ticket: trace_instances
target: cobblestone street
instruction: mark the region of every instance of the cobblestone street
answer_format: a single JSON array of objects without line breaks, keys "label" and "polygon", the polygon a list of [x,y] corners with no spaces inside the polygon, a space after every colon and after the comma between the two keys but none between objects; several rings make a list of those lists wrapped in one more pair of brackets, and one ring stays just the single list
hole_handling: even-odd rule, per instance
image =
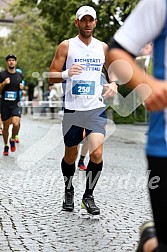
[{"label": "cobblestone street", "polygon": [[80,206],[85,183],[85,172],[76,169],[74,181],[75,191],[75,208],[74,212],[70,213],[62,211],[62,202],[64,190],[64,185],[60,167],[60,163],[63,155],[64,149],[61,130],[61,120],[44,120],[34,119],[29,115],[22,117],[20,135],[20,143],[17,144],[17,151],[6,156],[2,156],[3,148],[3,141],[1,136],[0,141],[1,150],[0,159],[0,252],[67,252],[73,251],[82,252],[135,252],[139,236],[139,228],[142,222],[151,218],[150,206],[146,186],[147,178],[146,163],[144,149],[146,126],[128,125],[122,125],[116,126],[116,131],[104,142],[104,168],[101,176],[94,193],[95,199],[101,210],[101,214],[99,220],[86,218],[81,213]]}]

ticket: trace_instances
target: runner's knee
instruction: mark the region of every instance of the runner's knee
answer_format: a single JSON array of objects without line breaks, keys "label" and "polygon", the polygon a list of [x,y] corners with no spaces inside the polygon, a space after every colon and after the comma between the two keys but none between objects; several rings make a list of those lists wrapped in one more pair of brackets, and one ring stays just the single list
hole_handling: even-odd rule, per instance
[{"label": "runner's knee", "polygon": [[92,162],[98,163],[102,161],[102,151],[100,150],[97,150],[93,151],[90,155]]}]

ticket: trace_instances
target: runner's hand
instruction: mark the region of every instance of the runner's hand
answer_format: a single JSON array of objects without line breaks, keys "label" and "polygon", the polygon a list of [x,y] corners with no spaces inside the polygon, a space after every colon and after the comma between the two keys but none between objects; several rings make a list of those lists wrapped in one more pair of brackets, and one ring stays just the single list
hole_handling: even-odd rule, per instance
[{"label": "runner's hand", "polygon": [[68,71],[68,76],[71,77],[74,75],[78,75],[82,73],[83,69],[84,68],[80,65],[76,65],[74,63]]},{"label": "runner's hand", "polygon": [[4,81],[4,83],[5,85],[10,84],[10,78],[8,76]]},{"label": "runner's hand", "polygon": [[151,91],[152,91],[150,96],[145,100],[145,104],[148,110],[153,111],[157,111],[165,109],[167,106],[167,83],[166,81],[158,80],[156,81],[156,85],[152,86],[154,85],[151,86]]},{"label": "runner's hand", "polygon": [[110,97],[114,97],[117,92],[118,87],[117,86],[115,82],[111,82],[110,84],[103,84],[104,88],[105,88],[105,92],[103,96],[105,98]]},{"label": "runner's hand", "polygon": [[19,86],[21,90],[25,87],[24,86],[21,82]]}]

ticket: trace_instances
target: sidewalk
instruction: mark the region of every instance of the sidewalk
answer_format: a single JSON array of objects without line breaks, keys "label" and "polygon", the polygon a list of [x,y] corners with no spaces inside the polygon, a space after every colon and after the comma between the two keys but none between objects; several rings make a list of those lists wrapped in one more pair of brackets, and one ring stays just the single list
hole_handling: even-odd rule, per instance
[{"label": "sidewalk", "polygon": [[116,130],[114,134],[114,137],[116,137],[128,140],[135,142],[146,143],[147,135],[148,126],[146,125],[139,125],[131,124],[133,125],[123,124],[120,124],[116,125]]}]

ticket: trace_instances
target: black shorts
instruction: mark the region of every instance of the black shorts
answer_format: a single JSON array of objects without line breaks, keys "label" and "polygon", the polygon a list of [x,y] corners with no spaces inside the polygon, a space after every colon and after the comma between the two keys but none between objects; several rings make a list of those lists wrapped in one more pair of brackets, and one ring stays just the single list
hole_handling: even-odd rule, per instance
[{"label": "black shorts", "polygon": [[106,132],[105,127],[106,129],[107,120],[105,110],[105,108],[99,108],[97,109],[86,111],[77,111],[64,109],[64,113],[63,122],[62,127],[63,125],[63,131],[64,141],[65,145],[69,147],[77,145],[83,140],[83,132],[85,128],[86,134],[87,137],[90,133],[100,133],[104,135],[105,135]]},{"label": "black shorts", "polygon": [[1,104],[1,115],[2,121],[5,121],[9,119],[10,117],[14,116],[21,117],[21,107],[18,106],[17,103],[10,102],[6,102],[2,101]]}]

